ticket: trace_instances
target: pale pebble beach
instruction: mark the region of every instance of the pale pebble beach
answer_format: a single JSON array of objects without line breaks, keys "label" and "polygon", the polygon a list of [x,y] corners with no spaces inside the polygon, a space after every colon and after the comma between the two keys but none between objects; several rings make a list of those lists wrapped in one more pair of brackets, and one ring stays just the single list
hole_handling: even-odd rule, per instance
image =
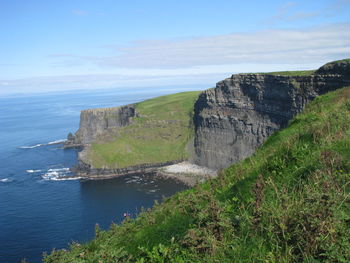
[{"label": "pale pebble beach", "polygon": [[163,167],[158,170],[157,175],[162,177],[171,178],[178,180],[184,183],[189,186],[194,186],[195,184],[203,182],[208,179],[213,178],[217,176],[217,171],[210,169],[206,167],[199,166],[186,161],[180,163]]}]

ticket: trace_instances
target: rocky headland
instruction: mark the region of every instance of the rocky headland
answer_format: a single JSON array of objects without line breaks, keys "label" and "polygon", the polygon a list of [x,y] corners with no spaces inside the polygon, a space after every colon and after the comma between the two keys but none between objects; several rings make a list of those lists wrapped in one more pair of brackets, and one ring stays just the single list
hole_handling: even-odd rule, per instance
[{"label": "rocky headland", "polygon": [[[91,145],[95,143],[107,143],[114,140],[128,128],[133,127],[132,132],[136,129],[154,129],[154,125],[160,125],[164,130],[158,133],[151,132],[150,136],[164,138],[159,145],[174,139],[168,134],[174,131],[164,128],[178,122],[175,118],[169,116],[176,115],[176,111],[162,119],[157,118],[145,121],[140,121],[146,115],[138,110],[137,105],[130,105],[114,108],[85,110],[81,112],[80,127],[75,135],[69,135],[66,147],[73,147],[80,146],[84,148],[79,154],[79,163],[76,169],[78,176],[94,179],[108,178],[132,173],[157,171],[159,167],[166,166],[184,161],[214,170],[221,169],[252,155],[259,146],[273,133],[287,126],[289,121],[297,114],[301,112],[309,101],[322,94],[346,86],[350,84],[350,64],[348,60],[329,63],[308,75],[298,75],[298,71],[291,74],[266,73],[248,74],[236,74],[217,83],[216,87],[202,92],[195,101],[191,111],[185,113],[191,117],[183,122],[176,136],[180,137],[186,132],[186,140],[181,141],[187,154],[183,154],[160,161],[156,158],[149,162],[139,162],[125,167],[118,167],[118,158],[112,163],[96,166],[90,157],[94,150]],[[142,125],[134,126],[137,119]],[[129,152],[134,150],[126,144]],[[157,113],[157,104],[152,105]],[[194,132],[188,134],[188,128]],[[162,100],[158,100],[160,106]],[[172,151],[171,147],[166,151]]]}]

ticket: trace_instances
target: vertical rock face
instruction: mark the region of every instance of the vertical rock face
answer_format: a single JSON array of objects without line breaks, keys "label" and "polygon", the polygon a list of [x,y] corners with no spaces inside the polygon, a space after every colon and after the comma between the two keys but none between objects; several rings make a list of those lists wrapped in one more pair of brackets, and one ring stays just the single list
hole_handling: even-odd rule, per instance
[{"label": "vertical rock face", "polygon": [[68,139],[71,143],[76,144],[88,144],[95,140],[97,136],[111,129],[125,126],[131,124],[132,118],[136,116],[136,113],[134,105],[128,105],[126,106],[112,108],[96,109],[82,110],[80,117],[80,126],[74,137],[75,138]]},{"label": "vertical rock face", "polygon": [[195,105],[194,123],[195,127],[194,154],[191,161],[199,165],[205,166],[216,169],[224,168],[253,154],[257,147],[261,145],[272,133],[286,126],[291,119],[304,108],[307,103],[318,95],[348,85],[349,67],[340,69],[327,66],[328,68],[320,68],[315,75],[307,76],[287,76],[256,74],[242,74],[234,75],[218,83],[215,88],[204,91],[199,97]]}]

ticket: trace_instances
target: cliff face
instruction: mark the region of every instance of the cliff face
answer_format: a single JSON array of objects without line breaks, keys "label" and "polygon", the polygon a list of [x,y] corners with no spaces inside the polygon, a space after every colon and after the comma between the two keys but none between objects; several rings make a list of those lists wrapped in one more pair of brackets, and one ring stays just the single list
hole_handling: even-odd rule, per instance
[{"label": "cliff face", "polygon": [[132,118],[136,116],[136,111],[134,105],[129,105],[125,106],[112,108],[94,109],[82,110],[80,117],[80,125],[79,129],[74,136],[68,137],[68,141],[67,145],[71,144],[78,145],[85,145],[90,143],[97,139],[99,135],[104,133],[109,130],[129,125],[132,121]]},{"label": "cliff face", "polygon": [[[210,89],[201,93],[195,103],[193,120],[195,133],[194,146],[190,154],[185,153],[187,146],[187,137],[192,134],[188,112],[190,112],[197,94],[175,94],[136,104],[113,108],[85,110],[81,112],[80,127],[75,135],[69,135],[66,147],[85,146],[83,151],[79,153],[80,166],[84,171],[108,167],[115,172],[120,168],[166,163],[170,161],[185,159],[189,155],[189,160],[195,164],[215,169],[224,168],[253,154],[257,148],[274,132],[287,126],[288,122],[298,113],[302,111],[306,104],[317,96],[344,86],[350,85],[350,59],[326,64],[309,76],[289,76],[269,74],[238,74],[217,83],[216,88]],[[92,143],[100,143],[100,147],[95,149],[86,146]],[[122,165],[117,162],[123,159],[133,160]],[[115,138],[123,138],[120,143]],[[140,117],[139,123],[134,117]],[[115,136],[110,141],[109,135]],[[177,150],[177,154],[171,154]],[[100,173],[96,170],[95,174]]]},{"label": "cliff face", "polygon": [[286,126],[291,119],[304,108],[307,103],[318,95],[331,91],[349,84],[350,68],[348,62],[343,65],[335,65],[327,64],[319,69],[314,75],[306,76],[286,76],[255,74],[242,74],[234,75],[218,83],[215,88],[204,91],[196,102],[194,120],[195,127],[194,154],[191,161],[199,165],[205,166],[216,169],[224,168],[253,154],[257,147],[261,145],[272,133]]}]

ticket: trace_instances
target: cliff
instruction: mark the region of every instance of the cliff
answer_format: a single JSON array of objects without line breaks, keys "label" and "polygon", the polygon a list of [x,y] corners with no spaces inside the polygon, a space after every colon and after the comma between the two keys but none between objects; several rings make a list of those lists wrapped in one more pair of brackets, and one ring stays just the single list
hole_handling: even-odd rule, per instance
[{"label": "cliff", "polygon": [[121,175],[139,172],[151,171],[159,167],[179,162],[188,159],[188,148],[193,140],[193,125],[192,120],[194,103],[198,96],[199,92],[185,92],[158,97],[135,104],[114,108],[85,110],[81,112],[79,129],[75,135],[70,134],[65,147],[72,147],[83,146],[78,155],[79,164],[76,170],[79,176],[107,178],[112,175]]},{"label": "cliff", "polygon": [[195,132],[194,146],[195,152],[191,159],[196,164],[216,169],[224,168],[253,154],[257,148],[272,134],[276,131],[287,126],[288,122],[298,113],[302,111],[306,104],[317,96],[350,84],[350,64],[349,60],[344,60],[326,64],[310,76],[287,76],[268,74],[238,74],[217,83],[216,87],[202,92],[195,104],[195,112],[194,116]]},{"label": "cliff", "polygon": [[92,143],[94,140],[98,139],[98,136],[103,134],[114,129],[126,126],[131,124],[133,117],[137,116],[134,104],[124,106],[111,108],[95,109],[89,109],[81,111],[80,118],[80,124],[79,129],[74,136],[69,134],[66,146],[75,145],[84,145]]}]

